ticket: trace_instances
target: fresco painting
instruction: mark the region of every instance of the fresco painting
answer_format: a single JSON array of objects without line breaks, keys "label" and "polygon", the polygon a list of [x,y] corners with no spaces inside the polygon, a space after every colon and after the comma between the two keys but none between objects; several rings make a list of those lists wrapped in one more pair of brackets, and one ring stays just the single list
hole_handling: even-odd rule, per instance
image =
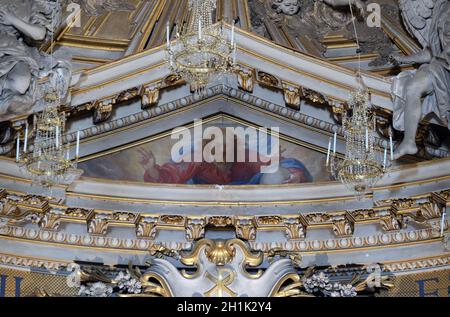
[{"label": "fresco painting", "polygon": [[[221,162],[208,162],[204,160],[197,162],[182,161],[178,158],[174,160],[172,149],[178,141],[169,135],[138,145],[80,163],[79,167],[83,169],[85,178],[98,178],[119,181],[171,184],[206,185],[263,185],[296,184],[326,181],[330,180],[329,173],[325,170],[326,155],[295,143],[286,140],[280,137],[279,144],[279,167],[274,173],[261,173],[261,167],[268,164],[261,157],[261,152],[254,148],[249,140],[243,141],[246,145],[245,151],[247,160],[252,152],[258,152],[258,160],[241,162],[236,160]],[[203,128],[204,130],[209,126],[218,126],[224,129],[228,127],[249,127],[224,118],[207,123]]]}]

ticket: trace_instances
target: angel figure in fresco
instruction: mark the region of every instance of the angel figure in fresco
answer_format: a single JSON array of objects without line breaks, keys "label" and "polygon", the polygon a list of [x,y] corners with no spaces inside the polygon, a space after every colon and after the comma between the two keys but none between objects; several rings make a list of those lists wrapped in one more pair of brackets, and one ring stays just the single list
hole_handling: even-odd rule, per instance
[{"label": "angel figure in fresco", "polygon": [[[257,162],[245,162],[221,163],[215,162],[211,163],[203,162],[169,162],[162,165],[158,165],[152,152],[140,147],[141,160],[140,163],[145,170],[144,177],[144,182],[155,183],[178,184],[194,184],[229,185],[253,185],[264,184],[266,185],[304,183],[312,182],[313,178],[308,170],[300,161],[281,157],[278,172],[265,174],[261,173],[261,167],[266,164],[261,159]],[[247,157],[251,157],[247,148]]]},{"label": "angel figure in fresco", "polygon": [[419,42],[424,49],[418,53],[408,56],[392,56],[398,63],[407,63],[420,65],[417,70],[401,72],[394,81],[392,91],[394,102],[394,116],[393,121],[395,129],[405,132],[403,141],[395,151],[395,160],[407,154],[417,154],[416,135],[420,120],[426,117],[434,118],[450,127],[450,12],[450,0],[399,0],[400,7],[404,23],[407,29]]},{"label": "angel figure in fresco", "polygon": [[48,65],[48,69],[53,72],[43,74],[44,68],[50,61],[48,55],[39,52],[37,46],[44,41],[47,40],[57,26],[61,10],[60,4],[49,0],[0,0],[0,115],[4,120],[6,115],[20,114],[30,110],[33,106],[36,99],[36,87],[38,78],[51,75],[52,81],[63,83],[67,87],[70,80],[70,64],[64,60],[54,59],[52,65]]}]

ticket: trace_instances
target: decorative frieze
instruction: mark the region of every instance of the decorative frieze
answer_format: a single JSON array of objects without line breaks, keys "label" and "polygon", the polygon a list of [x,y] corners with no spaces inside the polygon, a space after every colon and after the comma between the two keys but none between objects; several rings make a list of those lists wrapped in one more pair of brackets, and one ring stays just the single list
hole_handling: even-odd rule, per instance
[{"label": "decorative frieze", "polygon": [[[103,237],[111,233],[110,228],[117,227],[134,229],[137,239],[155,240],[161,230],[169,231],[174,230],[184,231],[187,240],[194,241],[203,238],[206,230],[216,228],[235,231],[236,237],[248,241],[255,241],[259,232],[278,232],[283,233],[287,242],[308,241],[308,232],[317,228],[328,228],[339,238],[351,238],[355,240],[354,248],[363,246],[361,237],[354,237],[355,225],[379,225],[385,233],[404,233],[407,221],[414,221],[421,224],[423,229],[431,230],[434,235],[440,234],[443,206],[442,201],[436,202],[435,194],[424,195],[406,200],[396,200],[390,201],[378,202],[376,208],[350,211],[300,213],[295,215],[234,216],[226,215],[202,216],[162,215],[131,212],[94,210],[67,207],[56,202],[49,202],[44,197],[6,193],[3,189],[1,202],[0,217],[2,224],[2,230],[6,230],[10,227],[22,227],[29,223],[37,224],[41,230],[65,233],[60,228],[62,223],[85,224],[88,235]],[[341,245],[341,240],[329,240],[326,247],[333,249],[350,246],[350,242]],[[410,232],[409,238],[416,241],[429,240],[430,236],[418,236]],[[368,244],[377,246],[378,236],[373,236]],[[444,234],[448,229],[448,221],[444,220]]]},{"label": "decorative frieze", "polygon": [[67,262],[52,260],[48,260],[32,258],[14,255],[6,254],[0,254],[0,265],[4,265],[11,266],[29,268],[31,267],[36,268],[43,268],[49,270],[57,271],[67,267],[66,266],[71,263]]},{"label": "decorative frieze", "polygon": [[422,269],[433,268],[444,267],[450,265],[450,255],[444,255],[440,256],[423,259],[417,260],[411,260],[399,262],[384,264],[382,266],[383,271],[392,272],[401,272],[411,270],[417,270]]},{"label": "decorative frieze", "polygon": [[[347,250],[352,251],[362,248],[379,248],[388,246],[392,247],[405,245],[413,243],[425,243],[440,238],[440,233],[430,229],[423,229],[411,231],[403,231],[381,234],[377,234],[365,236],[347,237],[333,239],[319,240],[302,240],[280,241],[275,243],[277,248],[283,250],[288,250],[294,252],[326,252]],[[29,242],[37,242],[41,241],[63,246],[106,248],[140,251],[147,250],[154,244],[149,240],[140,238],[135,239],[89,234],[76,234],[63,231],[58,231],[38,230],[31,228],[25,228],[21,226],[8,225],[0,227],[0,236],[5,236]],[[266,252],[274,248],[274,242],[263,242],[248,240],[254,250],[258,250]],[[178,250],[183,250],[189,247],[189,242],[181,242],[168,241],[164,242],[158,242],[158,245]],[[190,238],[201,237],[204,233],[204,229],[202,229],[200,224],[192,223],[187,232]],[[103,229],[101,225],[92,231],[100,232]]]},{"label": "decorative frieze", "polygon": [[[105,122],[99,123],[94,127],[82,131],[82,139],[87,138],[119,129],[137,123],[145,121],[151,118],[161,117],[170,113],[208,99],[212,97],[221,95],[239,100],[252,106],[285,118],[311,127],[326,132],[333,133],[337,130],[339,134],[341,130],[341,126],[312,117],[298,111],[287,108],[285,105],[278,105],[271,102],[252,95],[242,89],[237,89],[229,87],[225,85],[219,85],[206,89],[202,95],[190,95],[170,102],[165,104],[159,104],[137,113],[121,118]],[[281,81],[272,75],[258,71],[256,77],[258,83],[263,86],[278,90],[283,91]],[[183,83],[178,77],[171,75],[162,81],[162,85],[161,89],[182,84]],[[302,94],[306,100],[314,101],[319,103],[325,98],[319,94],[315,94],[311,91],[302,88]],[[76,113],[91,110],[95,107],[95,104],[88,103],[71,110]],[[385,140],[377,140],[377,147],[385,148]],[[71,140],[75,140],[75,134],[70,135]]]}]

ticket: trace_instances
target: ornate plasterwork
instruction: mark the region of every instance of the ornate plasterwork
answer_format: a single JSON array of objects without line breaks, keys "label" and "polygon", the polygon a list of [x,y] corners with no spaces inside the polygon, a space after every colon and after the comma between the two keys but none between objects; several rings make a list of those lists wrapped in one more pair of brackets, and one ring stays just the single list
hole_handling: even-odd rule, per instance
[{"label": "ornate plasterwork", "polygon": [[[340,125],[327,122],[307,115],[298,111],[282,106],[273,103],[252,95],[240,89],[233,88],[223,85],[218,85],[205,90],[204,94],[200,95],[192,95],[160,105],[154,106],[149,109],[118,119],[102,123],[82,131],[81,136],[84,139],[96,136],[129,126],[143,122],[151,118],[157,118],[178,110],[203,101],[215,96],[223,96],[235,99],[282,117],[292,120],[304,125],[330,133],[337,131],[340,135],[342,133]],[[305,100],[315,103],[324,104],[334,102],[319,94],[310,90],[302,88],[302,94]],[[76,133],[72,133],[67,136],[67,140],[71,142],[76,141]],[[386,141],[378,138],[376,146],[384,148]]]},{"label": "ornate plasterwork", "polygon": [[[329,46],[333,48],[348,48],[357,46],[350,11],[346,5],[333,7],[335,1],[311,0],[286,1],[278,0],[249,0],[253,31],[261,36],[268,38],[282,45],[288,46],[317,55],[322,56]],[[365,4],[358,0],[358,9],[353,10],[358,17],[355,21],[362,52],[367,54],[378,53],[380,57],[371,62],[370,66],[380,66],[388,64],[388,57],[393,51],[393,45],[383,28],[369,27],[366,22],[366,17],[361,15],[361,10],[365,12]],[[383,4],[383,10],[387,6]]]},{"label": "ornate plasterwork", "polygon": [[[163,104],[159,104],[159,98],[162,90],[181,85],[182,81],[172,75],[160,80],[155,81],[97,101],[78,106],[71,116],[88,111],[94,111],[94,121],[96,125],[88,129],[82,130],[81,139],[89,138],[143,122],[151,118],[154,119],[204,101],[216,96],[229,97],[273,114],[325,132],[342,134],[339,116],[336,112],[341,113],[346,106],[343,102],[324,95],[313,90],[282,81],[275,76],[262,71],[241,67],[237,75],[239,90],[225,85],[220,85],[209,88],[202,94],[194,94]],[[121,118],[108,121],[114,108],[137,98],[141,99],[142,112],[135,113]],[[336,117],[336,124],[312,117],[299,111],[303,101],[326,109],[331,112],[332,117]],[[255,84],[274,90],[282,94],[285,99],[285,105],[278,105],[250,94]],[[385,113],[380,112],[377,122],[379,125],[378,129],[385,138],[389,136],[389,124],[386,125]],[[376,139],[376,146],[382,149],[389,145],[387,139]],[[444,149],[432,152],[439,157],[448,156]],[[67,134],[67,141],[75,142],[77,133]]]},{"label": "ornate plasterwork", "polygon": [[[23,239],[61,243],[77,246],[83,245],[97,247],[135,249],[140,250],[154,244],[148,240],[156,240],[158,231],[184,231],[188,242],[204,238],[206,230],[214,228],[234,230],[237,238],[252,241],[254,247],[266,251],[270,249],[270,245],[256,241],[258,233],[266,231],[283,232],[286,238],[286,242],[279,242],[282,249],[307,252],[371,247],[423,242],[438,238],[440,234],[440,227],[443,209],[449,198],[446,191],[405,199],[379,201],[373,209],[324,213],[302,213],[298,215],[234,216],[200,216],[162,215],[117,211],[91,210],[67,207],[39,196],[10,194],[3,190],[0,194],[0,218],[3,224],[0,228],[2,235]],[[381,235],[354,236],[355,224],[378,224],[386,233]],[[122,239],[110,237],[108,229],[113,227],[134,228],[137,239]],[[316,228],[328,228],[338,239],[318,240],[308,240],[307,232]],[[88,235],[74,235],[59,229],[62,223],[85,224]],[[409,220],[423,226],[423,230],[403,231]],[[29,223],[38,225],[38,229],[22,227]],[[448,230],[448,221],[444,220],[444,233]]]},{"label": "ornate plasterwork", "polygon": [[427,258],[423,259],[403,261],[393,263],[389,263],[383,264],[383,271],[394,272],[414,271],[417,270],[442,267],[447,267],[450,263],[450,254],[440,256]]},{"label": "ornate plasterwork", "polygon": [[[435,241],[441,237],[439,233],[431,229],[423,229],[406,232],[386,233],[386,234],[322,240],[317,240],[266,242],[250,242],[253,249],[267,252],[275,246],[280,249],[298,252],[328,252],[340,250],[352,250],[366,248],[376,248],[390,246],[400,246],[413,243],[423,243]],[[163,241],[153,242],[146,239],[131,239],[103,236],[98,236],[39,230],[17,226],[8,225],[0,228],[0,235],[6,238],[12,238],[35,243],[41,242],[58,244],[75,247],[80,247],[103,248],[115,250],[132,250],[137,252],[146,250],[155,245],[161,245],[167,247],[172,246],[172,249],[183,250],[190,246],[190,242],[177,242]]]},{"label": "ornate plasterwork", "polygon": [[443,240],[443,244],[446,251],[450,251],[450,234],[448,233],[444,235]]},{"label": "ornate plasterwork", "polygon": [[66,267],[71,262],[58,261],[54,260],[50,260],[20,256],[9,254],[0,254],[0,265],[19,267],[36,268],[42,268],[55,271],[60,270]]},{"label": "ornate plasterwork", "polygon": [[253,93],[254,85],[254,71],[250,69],[246,69],[241,67],[237,73],[238,85],[238,87],[244,91],[251,93]]},{"label": "ornate plasterwork", "polygon": [[[72,286],[79,287],[78,295],[82,296],[105,297],[113,296],[130,297],[136,296],[217,297],[239,297],[243,296],[262,297],[320,296],[345,297],[355,297],[359,292],[368,291],[372,293],[381,288],[389,288],[393,286],[388,276],[381,276],[381,270],[372,271],[371,267],[364,267],[347,282],[339,280],[331,280],[324,271],[316,271],[314,267],[303,269],[301,273],[297,271],[291,260],[279,257],[264,269],[259,269],[266,256],[260,252],[252,252],[246,244],[240,240],[214,240],[204,239],[197,242],[191,252],[181,254],[178,259],[190,271],[182,270],[162,256],[148,262],[149,266],[144,271],[129,264],[128,270],[103,270],[99,268],[81,267],[77,265],[72,265],[75,269],[69,278],[78,283]],[[362,278],[361,272],[365,272],[366,277]]]}]

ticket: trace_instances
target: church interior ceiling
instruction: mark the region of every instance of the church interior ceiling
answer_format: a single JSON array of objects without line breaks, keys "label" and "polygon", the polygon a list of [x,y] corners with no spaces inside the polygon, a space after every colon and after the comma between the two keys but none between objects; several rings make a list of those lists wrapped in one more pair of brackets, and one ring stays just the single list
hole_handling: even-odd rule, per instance
[{"label": "church interior ceiling", "polygon": [[[313,0],[288,1],[295,9],[290,12],[274,0],[252,0],[248,1],[236,0],[219,0],[214,16],[217,21],[223,20],[229,23],[233,20],[237,20],[237,25],[241,28],[287,47],[351,67],[356,67],[357,55],[357,46],[349,13],[342,9],[337,10],[322,2]],[[165,27],[167,23],[181,25],[186,24],[189,18],[186,8],[187,2],[182,0],[142,1],[135,0],[120,8],[121,11],[84,10],[80,11],[80,27],[69,26],[63,30],[55,44],[63,49],[73,53],[76,64],[80,69],[94,67],[118,57],[128,55],[161,45],[165,40]],[[367,26],[364,19],[360,17],[356,26],[358,34],[365,39],[361,42],[362,58],[365,68],[378,73],[389,74],[390,70],[389,56],[394,53],[403,53],[407,54],[420,48],[410,39],[404,40],[398,39],[398,32],[408,38],[401,24],[398,5],[393,1],[376,0],[381,6],[383,14],[383,27],[375,31]],[[102,60],[96,50],[106,50],[112,58]]]},{"label": "church interior ceiling", "polygon": [[[198,89],[172,68],[171,50],[181,34],[195,28],[201,42],[203,20],[193,27],[195,0],[0,0],[0,296],[60,297],[353,297],[448,296],[450,264],[450,141],[448,107],[450,103],[450,29],[448,0],[204,0],[214,4],[210,21],[232,38],[227,64],[232,71],[218,82]],[[49,138],[66,147],[57,153],[61,159],[56,165],[73,174],[55,184],[48,181],[40,158],[47,141],[37,142],[38,137]],[[351,156],[356,147],[376,162],[376,183],[366,188],[353,178],[350,189],[344,179],[366,161]],[[352,132],[359,128],[348,120],[358,114],[353,97],[361,98],[361,84],[367,92],[368,125],[351,143]],[[349,157],[359,163],[340,174],[334,170]],[[53,113],[44,107],[45,102],[60,105]],[[38,183],[29,175],[34,172],[44,182]],[[244,132],[228,138],[228,130]],[[208,158],[202,151],[215,147]],[[262,172],[276,164],[276,172]],[[35,123],[47,115],[47,122]],[[17,19],[29,26],[23,29]],[[219,61],[212,59],[205,68]]]}]

